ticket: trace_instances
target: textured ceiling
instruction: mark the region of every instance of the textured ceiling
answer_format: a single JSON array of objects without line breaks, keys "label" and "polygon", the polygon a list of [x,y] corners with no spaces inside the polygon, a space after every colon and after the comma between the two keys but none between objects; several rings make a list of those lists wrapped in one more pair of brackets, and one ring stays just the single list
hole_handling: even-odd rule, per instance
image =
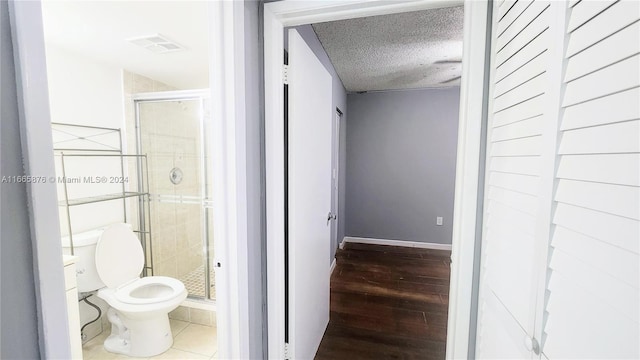
[{"label": "textured ceiling", "polygon": [[[49,0],[42,3],[45,42],[47,46],[53,45],[98,61],[118,66],[130,71],[149,77],[181,89],[204,88],[208,87],[208,32],[207,3],[203,1],[58,1]],[[183,46],[186,50],[169,53],[158,54],[132,44],[125,39],[150,35],[157,33],[163,35]]]},{"label": "textured ceiling", "polygon": [[459,85],[460,81],[463,40],[463,6],[361,18],[314,24],[313,28],[332,62],[347,91],[353,92],[377,90],[404,89]]}]

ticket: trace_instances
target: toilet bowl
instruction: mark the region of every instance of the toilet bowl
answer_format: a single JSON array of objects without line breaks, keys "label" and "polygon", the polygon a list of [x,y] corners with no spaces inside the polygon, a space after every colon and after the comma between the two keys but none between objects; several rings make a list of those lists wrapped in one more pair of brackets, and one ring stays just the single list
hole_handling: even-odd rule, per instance
[{"label": "toilet bowl", "polygon": [[161,276],[139,277],[144,267],[144,253],[139,240],[127,224],[115,224],[108,227],[101,233],[95,248],[95,266],[98,275],[105,286],[98,290],[97,296],[106,301],[111,308],[107,315],[112,325],[111,335],[104,342],[105,350],[130,356],[141,357],[155,356],[168,350],[173,345],[173,338],[169,324],[168,313],[178,307],[187,296],[187,292],[183,283],[177,279]]}]

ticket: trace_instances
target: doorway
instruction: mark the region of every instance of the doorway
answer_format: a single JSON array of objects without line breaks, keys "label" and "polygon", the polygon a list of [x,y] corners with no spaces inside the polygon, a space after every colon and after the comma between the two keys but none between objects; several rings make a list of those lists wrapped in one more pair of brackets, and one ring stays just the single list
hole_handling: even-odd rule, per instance
[{"label": "doorway", "polygon": [[[440,3],[431,0],[390,5],[373,4],[364,2],[355,6],[338,2],[320,9],[310,5],[294,5],[285,3],[265,4],[265,39],[266,117],[267,192],[274,195],[267,202],[267,223],[276,225],[267,229],[269,304],[269,357],[281,357],[285,354],[284,331],[284,320],[283,262],[284,245],[279,242],[285,229],[277,224],[284,224],[284,204],[281,198],[284,168],[282,150],[283,137],[282,110],[283,99],[280,91],[282,74],[282,30],[287,26],[375,15],[380,15],[439,7]],[[458,251],[454,250],[452,270],[452,283],[447,356],[462,357],[467,355],[472,296],[471,287],[474,261],[476,209],[478,186],[478,153],[481,141],[479,129],[481,125],[482,109],[482,100],[477,98],[477,94],[484,92],[484,65],[487,3],[465,5],[465,49],[463,61],[469,65],[465,67],[461,86],[460,139],[458,150],[456,192],[453,245]],[[469,97],[473,90],[476,98]],[[472,236],[461,237],[465,233]],[[465,315],[466,307],[470,308]]]},{"label": "doorway", "polygon": [[[91,79],[108,80],[108,87],[96,81],[87,91],[64,82],[64,76],[59,83],[71,87],[68,91],[49,91],[47,85],[53,73],[47,73],[48,53],[45,58],[45,40],[43,36],[43,2],[9,2],[18,81],[18,88],[24,112],[20,119],[25,147],[25,157],[29,159],[27,173],[55,175],[50,124],[51,114],[48,100],[59,105],[59,100],[52,95],[64,95],[73,100],[66,110],[81,120],[118,121],[127,110],[122,105],[122,76],[97,76]],[[226,240],[217,250],[215,259],[217,283],[221,288],[228,287],[228,291],[217,294],[217,307],[221,312],[217,319],[220,340],[219,357],[240,357],[249,352],[246,337],[248,324],[232,325],[237,323],[231,319],[246,319],[248,310],[242,306],[250,297],[239,294],[248,281],[240,272],[226,269],[246,266],[246,258],[237,251],[238,242],[243,240],[241,227],[232,215],[243,206],[227,200],[227,196],[232,198],[245,190],[233,188],[228,179],[235,178],[230,170],[243,160],[230,155],[239,146],[226,135],[235,128],[226,122],[235,123],[236,116],[227,114],[230,109],[215,105],[211,111],[220,121],[211,124],[213,136],[217,138],[211,145],[209,161],[213,170],[212,177],[217,185],[213,192],[216,223],[224,224],[213,229],[216,238]],[[34,268],[38,269],[34,278],[36,287],[40,290],[37,297],[38,311],[42,314],[40,354],[45,357],[70,358],[69,337],[65,316],[64,286],[58,222],[56,218],[58,211],[55,184],[50,183],[35,188],[28,200],[31,204],[29,214],[38,233],[32,233]],[[147,3],[141,2],[115,3],[75,2],[77,6],[139,6],[152,6],[145,14],[150,14],[174,5],[188,7],[192,5],[204,7],[188,19],[203,18],[216,24],[233,23],[240,20],[240,15],[229,16],[227,12],[242,9],[242,4],[230,3],[208,3],[190,4],[162,2]],[[218,105],[230,96],[227,91],[235,85],[216,81],[209,91],[218,94],[215,101]],[[223,59],[205,59],[202,63],[205,69],[218,73],[234,64]],[[207,25],[200,35],[222,38],[236,32],[213,28],[209,34]],[[65,74],[75,81],[85,76],[87,68],[75,67]],[[226,45],[223,41],[211,41],[212,54],[224,54]],[[96,35],[76,30],[82,27],[74,27],[68,39]],[[108,45],[101,41],[93,41],[111,57],[115,53],[106,49]],[[78,101],[79,96],[95,96],[97,103]],[[136,51],[134,45],[117,38],[116,44],[130,47]],[[100,20],[104,21],[114,12],[102,12]],[[131,11],[123,11],[127,18],[136,18]],[[209,75],[201,73],[198,79],[208,81]],[[172,90],[165,87],[145,90],[150,91]],[[101,56],[93,54],[84,60],[93,60]],[[125,128],[124,122],[108,128]],[[119,89],[114,93],[102,97],[110,89]],[[71,122],[72,116],[62,117],[65,123]],[[153,82],[146,79],[143,84],[154,86]],[[146,62],[142,66],[148,70],[150,63]],[[75,63],[60,61],[73,67]],[[88,18],[77,16],[75,20]],[[148,49],[136,49],[142,53]],[[134,144],[124,140],[122,144]],[[227,281],[227,277],[233,277],[233,281]],[[54,26],[58,31],[63,27]]]}]

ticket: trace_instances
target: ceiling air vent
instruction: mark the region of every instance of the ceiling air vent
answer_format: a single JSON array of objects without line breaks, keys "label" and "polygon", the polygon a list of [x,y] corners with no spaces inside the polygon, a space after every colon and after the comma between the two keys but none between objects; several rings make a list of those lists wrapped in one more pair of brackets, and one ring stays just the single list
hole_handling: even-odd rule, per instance
[{"label": "ceiling air vent", "polygon": [[159,53],[157,54],[179,51],[184,49],[184,47],[174,42],[159,34],[154,34],[154,35],[132,38],[126,40],[133,44],[137,45],[146,49],[154,53]]}]

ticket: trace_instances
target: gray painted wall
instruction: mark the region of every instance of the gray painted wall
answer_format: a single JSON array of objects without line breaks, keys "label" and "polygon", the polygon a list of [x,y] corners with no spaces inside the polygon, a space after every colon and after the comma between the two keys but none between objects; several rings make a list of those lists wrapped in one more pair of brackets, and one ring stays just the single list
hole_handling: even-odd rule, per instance
[{"label": "gray painted wall", "polygon": [[[331,243],[330,262],[333,261],[336,250],[345,235],[346,211],[346,157],[347,109],[347,93],[329,58],[317,37],[311,25],[292,27],[297,30],[305,41],[327,70],[332,77],[332,83],[333,109],[338,108],[343,112],[340,131],[339,158],[339,186],[338,193],[339,199],[337,228],[337,240]],[[287,48],[288,41],[288,32],[285,28],[285,48]],[[334,196],[332,188],[332,198]]]},{"label": "gray painted wall", "polygon": [[[1,276],[0,329],[1,338],[0,349],[0,359],[40,359],[38,336],[37,308],[35,294],[33,258],[27,204],[26,184],[15,184],[2,183],[0,190],[0,213],[2,214],[0,226],[0,272]],[[22,162],[16,82],[7,1],[0,1],[0,107],[1,111],[0,130],[0,176],[24,175]]]},{"label": "gray painted wall", "polygon": [[248,203],[247,210],[248,242],[247,246],[249,286],[248,290],[249,304],[249,324],[250,332],[247,337],[250,347],[250,359],[266,358],[266,263],[262,256],[266,254],[265,201],[265,194],[263,170],[263,135],[264,129],[263,110],[264,106],[262,64],[262,40],[261,31],[262,25],[259,1],[248,0],[244,2],[245,91],[246,133],[247,152],[246,157],[247,164],[246,175],[247,199]]},{"label": "gray painted wall", "polygon": [[[347,214],[346,236],[451,244],[458,120],[459,88],[453,88],[379,92],[348,95],[349,121],[347,125],[347,168],[346,207]],[[436,216],[444,216],[444,226],[436,226]]]}]

